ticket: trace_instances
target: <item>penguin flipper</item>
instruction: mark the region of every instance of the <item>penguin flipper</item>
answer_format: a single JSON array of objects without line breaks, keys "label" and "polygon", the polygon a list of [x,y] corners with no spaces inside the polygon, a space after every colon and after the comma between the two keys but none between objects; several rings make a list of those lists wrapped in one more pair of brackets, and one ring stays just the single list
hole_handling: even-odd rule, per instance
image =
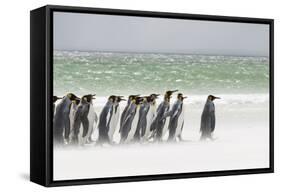
[{"label": "penguin flipper", "polygon": [[184,126],[184,122],[183,122],[181,127],[181,131],[182,131]]},{"label": "penguin flipper", "polygon": [[110,108],[107,114],[106,119],[106,126],[108,127],[111,120],[112,115],[113,111],[113,107],[110,107]]},{"label": "penguin flipper", "polygon": [[133,112],[129,114],[128,115],[124,121],[124,124],[126,124],[126,123],[134,114],[134,112]]},{"label": "penguin flipper", "polygon": [[158,119],[157,116],[152,122],[150,126],[150,130],[151,132],[155,132],[157,127],[158,122],[157,124]]}]

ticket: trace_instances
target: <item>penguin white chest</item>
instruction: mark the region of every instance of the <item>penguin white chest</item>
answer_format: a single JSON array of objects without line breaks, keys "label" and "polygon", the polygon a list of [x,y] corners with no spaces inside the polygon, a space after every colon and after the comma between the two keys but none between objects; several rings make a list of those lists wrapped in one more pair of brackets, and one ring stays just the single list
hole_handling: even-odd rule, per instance
[{"label": "penguin white chest", "polygon": [[95,118],[95,112],[94,108],[92,104],[90,104],[89,108],[89,112],[87,118],[88,116],[89,124],[90,125],[92,125],[89,127],[93,126]]},{"label": "penguin white chest", "polygon": [[83,125],[81,125],[79,137],[79,142],[80,144],[84,144],[89,140],[91,136],[94,131],[95,117],[95,112],[94,108],[92,104],[90,104],[89,107],[89,109],[87,117],[89,124],[88,130],[86,136],[83,138],[82,139],[83,128],[84,130]]},{"label": "penguin white chest", "polygon": [[[168,128],[170,120],[170,116],[166,117],[164,126],[162,132],[162,140],[164,138],[168,130]],[[169,110],[165,111],[165,113],[169,112],[167,111]]]},{"label": "penguin white chest", "polygon": [[73,137],[73,133],[74,123],[75,123],[74,121],[74,117],[77,110],[77,105],[74,103],[72,103],[70,109],[69,117],[70,121],[70,136],[68,137],[72,138]]},{"label": "penguin white chest", "polygon": [[185,109],[183,105],[182,108],[182,109],[180,114],[178,118],[178,121],[176,131],[175,136],[180,136],[182,132],[182,127],[184,123],[184,109]]},{"label": "penguin white chest", "polygon": [[120,112],[119,106],[113,106],[113,111],[111,119],[109,126],[109,130],[108,134],[110,141],[113,141],[113,136],[116,129],[116,127],[118,123]]},{"label": "penguin white chest", "polygon": [[150,132],[150,127],[154,117],[155,113],[155,106],[151,105],[147,113],[146,119],[147,125],[146,123],[145,136],[147,137]]},{"label": "penguin white chest", "polygon": [[139,117],[139,108],[140,110],[139,105],[136,110],[136,112],[132,121],[131,128],[127,138],[127,141],[131,141],[133,138],[137,128]]},{"label": "penguin white chest", "polygon": [[156,111],[156,107],[153,105],[151,105],[147,113],[146,119],[147,121],[147,127],[151,127],[150,126],[154,118]]}]

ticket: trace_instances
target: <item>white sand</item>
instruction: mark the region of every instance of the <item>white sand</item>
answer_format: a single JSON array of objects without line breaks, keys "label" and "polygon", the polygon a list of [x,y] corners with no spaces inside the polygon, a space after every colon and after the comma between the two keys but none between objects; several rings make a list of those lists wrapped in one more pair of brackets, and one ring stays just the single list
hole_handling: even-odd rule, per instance
[{"label": "white sand", "polygon": [[[210,141],[200,142],[199,137],[200,118],[204,103],[190,100],[186,102],[185,125],[183,133],[183,138],[187,141],[178,143],[163,143],[122,145],[99,147],[89,145],[75,149],[65,148],[59,148],[54,150],[54,180],[77,179],[139,175],[162,174],[173,173],[194,172],[259,168],[265,168],[269,167],[269,111],[267,98],[264,100],[259,97],[255,98],[255,102],[247,102],[247,97],[243,99],[242,103],[235,100],[230,101],[233,97],[225,95],[221,101],[216,101],[217,126],[214,135],[216,141]],[[116,141],[120,138],[117,132],[114,136]],[[102,107],[96,107],[98,114]],[[94,138],[98,135],[96,131]]]}]

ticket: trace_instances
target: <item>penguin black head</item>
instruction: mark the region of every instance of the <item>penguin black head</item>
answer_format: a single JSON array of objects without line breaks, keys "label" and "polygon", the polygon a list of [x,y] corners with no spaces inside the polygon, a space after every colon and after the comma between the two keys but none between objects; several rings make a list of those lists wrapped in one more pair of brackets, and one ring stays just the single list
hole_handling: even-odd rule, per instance
[{"label": "penguin black head", "polygon": [[126,99],[121,98],[125,96],[118,96],[117,95],[116,100],[118,103],[122,101],[126,101]]},{"label": "penguin black head", "polygon": [[108,100],[112,102],[114,102],[115,101],[117,96],[113,95],[109,96]]},{"label": "penguin black head", "polygon": [[80,102],[80,99],[79,98],[72,101],[72,102],[76,104],[77,106]]},{"label": "penguin black head", "polygon": [[71,101],[76,100],[74,99],[79,99],[77,96],[72,93],[68,93],[67,96]]},{"label": "penguin black head", "polygon": [[185,95],[184,97],[182,93],[179,93],[177,96],[178,99],[182,101],[186,98],[187,98]]},{"label": "penguin black head", "polygon": [[62,99],[61,97],[53,96],[53,102],[54,104],[57,100]]},{"label": "penguin black head", "polygon": [[93,98],[94,99],[96,98],[94,96],[97,94],[87,94],[89,95],[84,95],[82,98],[82,100],[84,100],[88,102],[91,102]]},{"label": "penguin black head", "polygon": [[170,91],[171,90],[167,91],[166,90],[165,97],[171,97],[171,96],[173,93],[178,91],[179,90],[174,90]]},{"label": "penguin black head", "polygon": [[151,96],[144,96],[143,98],[143,102],[151,102]]},{"label": "penguin black head", "polygon": [[130,95],[128,98],[128,100],[132,101],[130,100],[137,99],[135,98],[140,96],[140,94],[139,94],[135,95]]},{"label": "penguin black head", "polygon": [[175,92],[179,91],[178,90],[175,90],[171,91],[166,91],[166,92],[164,96],[164,100],[170,102],[171,95]]},{"label": "penguin black head", "polygon": [[222,99],[220,97],[212,96],[214,95],[210,95],[207,97],[209,98],[207,99],[212,101],[216,99]]},{"label": "penguin black head", "polygon": [[136,105],[138,105],[142,103],[144,98],[142,97],[136,97],[135,102]]},{"label": "penguin black head", "polygon": [[150,95],[151,99],[154,100],[158,98],[159,95],[160,97],[160,94],[154,94],[154,93]]}]

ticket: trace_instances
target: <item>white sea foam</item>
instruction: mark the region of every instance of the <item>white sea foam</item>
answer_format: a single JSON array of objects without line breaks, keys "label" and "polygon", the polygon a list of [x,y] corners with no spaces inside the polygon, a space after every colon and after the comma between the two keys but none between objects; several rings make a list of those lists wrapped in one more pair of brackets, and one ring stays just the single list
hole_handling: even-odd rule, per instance
[{"label": "white sea foam", "polygon": [[[266,104],[270,103],[269,102],[269,94],[219,94],[214,96],[222,97],[221,98],[221,99],[215,101],[217,105],[241,105],[242,108],[244,104],[245,105]],[[188,96],[189,97],[183,101],[187,105],[197,105],[197,104],[201,105],[205,103],[207,98],[207,95],[193,95],[183,94]],[[97,99],[93,100],[94,106],[96,106],[101,107],[105,105],[108,99],[108,97],[104,96],[96,96],[95,98]],[[158,105],[163,100],[163,96],[159,96],[159,100],[158,98],[157,100]],[[127,102],[123,100],[120,104],[121,107],[125,106]],[[171,99],[171,103],[174,103],[176,100],[176,96],[175,96]],[[127,99],[128,95],[122,95]],[[80,97],[83,95],[77,95]]]}]

